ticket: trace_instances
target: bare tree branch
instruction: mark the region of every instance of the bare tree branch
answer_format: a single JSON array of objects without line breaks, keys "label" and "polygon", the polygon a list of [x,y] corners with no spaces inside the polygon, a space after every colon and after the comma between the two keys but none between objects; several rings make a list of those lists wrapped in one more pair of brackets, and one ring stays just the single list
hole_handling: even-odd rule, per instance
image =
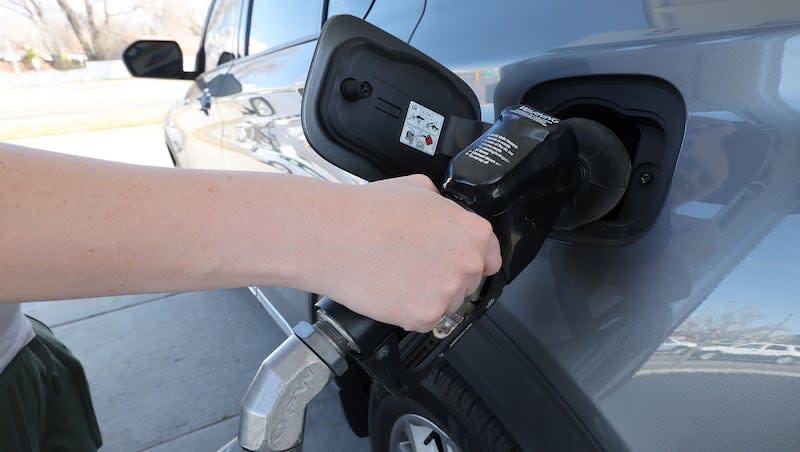
[{"label": "bare tree branch", "polygon": [[1,8],[8,10],[16,14],[24,16],[30,18],[30,11],[26,7],[26,1],[20,0],[8,0],[0,5],[0,9]]},{"label": "bare tree branch", "polygon": [[[99,31],[95,21],[95,17],[94,12],[93,5],[91,0],[84,0],[84,5],[85,5],[87,21],[92,44],[96,57],[97,55],[98,39]],[[104,1],[104,7],[108,4]]]},{"label": "bare tree branch", "polygon": [[64,13],[78,40],[87,57],[91,59],[96,59],[96,55],[93,43],[89,42],[83,32],[80,19],[73,9],[69,5],[66,0],[56,0],[59,6]]},{"label": "bare tree branch", "polygon": [[[196,44],[195,37],[201,33],[202,26],[195,17],[187,13],[185,5],[168,0],[84,0],[80,3],[73,0],[0,0],[0,9],[8,10],[32,23],[37,29],[46,49],[52,54],[60,54],[63,49],[79,46],[89,59],[117,58],[121,50],[131,41],[143,33],[162,33],[187,39],[189,48]],[[50,3],[56,6],[61,14],[52,14],[49,8]],[[27,46],[32,44],[20,42],[19,46]]]},{"label": "bare tree branch", "polygon": [[32,20],[35,15],[41,16],[41,9],[36,0],[6,0],[0,7],[4,8]]}]

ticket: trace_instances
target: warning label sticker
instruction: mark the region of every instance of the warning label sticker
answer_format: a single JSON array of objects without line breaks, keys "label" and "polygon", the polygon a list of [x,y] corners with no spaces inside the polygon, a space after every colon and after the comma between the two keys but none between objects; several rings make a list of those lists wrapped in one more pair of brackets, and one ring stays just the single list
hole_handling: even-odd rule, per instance
[{"label": "warning label sticker", "polygon": [[470,149],[465,156],[485,165],[503,166],[506,164],[510,164],[516,153],[518,145],[506,137],[502,135],[492,133],[485,137],[476,148]]},{"label": "warning label sticker", "polygon": [[405,144],[417,150],[433,156],[437,147],[444,121],[444,116],[413,101],[410,101],[407,113],[401,134],[399,139],[401,143]]}]

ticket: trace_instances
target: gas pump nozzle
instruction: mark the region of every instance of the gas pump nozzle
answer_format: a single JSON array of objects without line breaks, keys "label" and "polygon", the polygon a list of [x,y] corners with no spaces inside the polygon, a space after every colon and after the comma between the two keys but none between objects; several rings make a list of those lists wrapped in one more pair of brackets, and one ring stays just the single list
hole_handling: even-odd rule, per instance
[{"label": "gas pump nozzle", "polygon": [[318,319],[313,326],[301,321],[290,337],[263,362],[243,400],[238,443],[247,451],[301,451],[306,407],[333,377],[347,371],[347,357],[362,367],[379,383],[396,396],[403,396],[413,389],[436,363],[495,302],[503,290],[533,259],[561,216],[568,227],[576,227],[612,210],[624,194],[630,171],[630,162],[623,145],[611,131],[598,123],[582,119],[562,121],[523,105],[505,108],[497,122],[450,160],[441,189],[442,194],[490,221],[500,244],[503,263],[500,272],[486,279],[479,292],[468,298],[458,312],[445,317],[432,334],[407,333],[399,328],[366,318],[329,299],[323,299],[318,305]]}]

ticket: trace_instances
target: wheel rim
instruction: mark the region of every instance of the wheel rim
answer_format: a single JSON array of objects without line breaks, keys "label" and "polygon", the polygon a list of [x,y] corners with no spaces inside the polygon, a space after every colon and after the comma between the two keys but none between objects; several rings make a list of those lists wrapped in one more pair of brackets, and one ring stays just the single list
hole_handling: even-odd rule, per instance
[{"label": "wheel rim", "polygon": [[431,421],[421,416],[414,414],[405,414],[398,418],[393,425],[390,437],[390,452],[461,452],[457,446],[444,431]]}]

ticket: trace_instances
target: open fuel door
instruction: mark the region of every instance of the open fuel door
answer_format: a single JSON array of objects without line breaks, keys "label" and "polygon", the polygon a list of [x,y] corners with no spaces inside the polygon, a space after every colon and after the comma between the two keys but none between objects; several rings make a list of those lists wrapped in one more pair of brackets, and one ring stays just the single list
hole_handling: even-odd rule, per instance
[{"label": "open fuel door", "polygon": [[331,18],[324,26],[314,55],[306,84],[302,107],[302,125],[308,141],[321,156],[333,164],[355,175],[370,181],[422,172],[439,184],[452,156],[480,135],[488,126],[480,122],[479,102],[467,84],[443,66],[399,39],[360,19],[344,15]]}]

